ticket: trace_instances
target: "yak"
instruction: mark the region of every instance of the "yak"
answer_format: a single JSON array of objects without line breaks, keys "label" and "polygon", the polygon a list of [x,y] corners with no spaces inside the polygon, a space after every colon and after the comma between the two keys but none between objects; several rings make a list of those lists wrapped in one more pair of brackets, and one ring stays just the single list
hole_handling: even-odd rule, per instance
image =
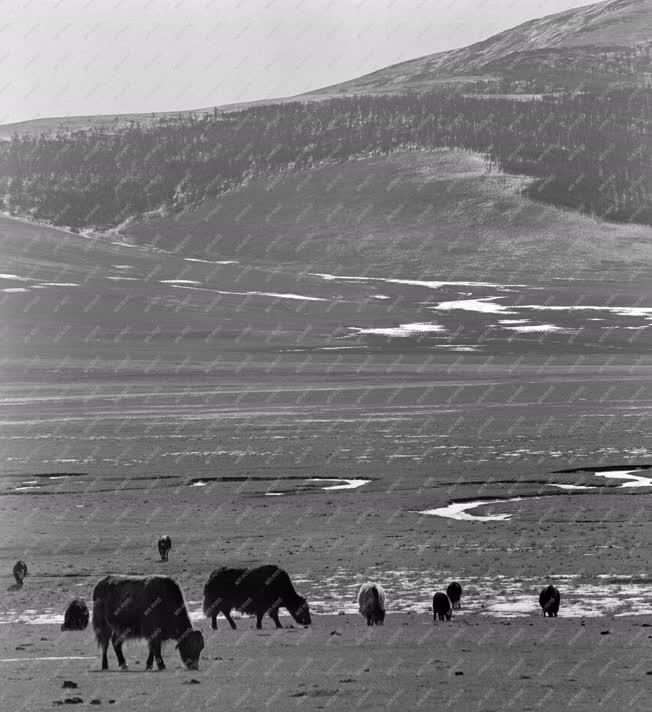
[{"label": "yak", "polygon": [[27,567],[24,561],[18,560],[15,564],[13,568],[13,574],[15,578],[17,587],[20,588],[23,586],[23,582],[24,578],[28,575]]},{"label": "yak", "polygon": [[434,621],[441,620],[439,621],[450,620],[452,616],[452,606],[448,594],[441,592],[436,592],[433,597],[433,611]]},{"label": "yak", "polygon": [[384,589],[378,584],[374,582],[366,582],[360,588],[358,594],[358,602],[360,613],[366,618],[368,626],[379,625],[384,625],[385,613],[386,595]]},{"label": "yak", "polygon": [[167,535],[162,535],[158,540],[158,550],[162,561],[167,561],[169,556],[169,552],[172,546],[170,537]]},{"label": "yak", "polygon": [[557,617],[560,604],[560,593],[553,585],[549,585],[541,591],[539,598],[539,602],[542,609],[544,617],[547,615],[550,617]]},{"label": "yak", "polygon": [[462,588],[460,584],[456,581],[449,584],[446,590],[446,592],[450,600],[452,608],[455,609],[455,608],[460,609],[461,607],[460,603],[462,592]]},{"label": "yak", "polygon": [[196,670],[204,641],[202,633],[192,628],[181,590],[174,579],[164,576],[125,576],[109,575],[98,582],[93,592],[93,626],[97,641],[102,650],[102,670],[108,670],[107,648],[111,641],[120,669],[127,670],[127,664],[122,651],[122,644],[126,638],[146,638],[149,648],[146,669],[151,670],[155,658],[159,670],[166,669],[161,654],[161,643],[167,640],[176,640],[181,659],[188,669]]},{"label": "yak", "polygon": [[66,610],[63,623],[61,626],[61,631],[83,630],[87,628],[89,621],[89,612],[85,602],[79,598],[74,598],[71,602]]},{"label": "yak", "polygon": [[296,622],[305,625],[311,624],[310,610],[305,598],[297,594],[287,572],[274,565],[265,565],[253,568],[240,568],[220,567],[212,572],[204,588],[203,610],[206,617],[211,619],[212,628],[217,629],[217,616],[221,611],[233,630],[237,627],[231,615],[231,610],[235,609],[249,615],[256,615],[257,619],[256,628],[261,630],[263,617],[267,612],[277,628],[282,628],[278,615],[280,607],[286,607]]}]

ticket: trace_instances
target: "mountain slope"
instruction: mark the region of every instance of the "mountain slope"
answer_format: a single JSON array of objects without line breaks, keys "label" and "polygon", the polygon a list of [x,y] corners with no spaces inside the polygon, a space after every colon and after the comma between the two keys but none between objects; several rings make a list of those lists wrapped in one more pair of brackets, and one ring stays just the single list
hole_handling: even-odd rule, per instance
[{"label": "mountain slope", "polygon": [[[478,80],[540,80],[550,86],[576,86],[584,83],[652,85],[652,0],[610,0],[532,20],[464,48],[429,55],[381,69],[359,78],[297,96],[225,105],[216,108],[226,112],[245,109],[251,106],[324,99],[335,95],[384,93],[431,89],[441,84],[463,84]],[[11,138],[14,133],[36,135],[49,131],[94,128],[118,128],[136,122],[147,125],[161,118],[181,114],[201,115],[213,109],[203,108],[184,112],[176,112],[45,118],[0,126],[0,140]]]},{"label": "mountain slope", "polygon": [[615,269],[645,270],[651,256],[650,227],[608,223],[524,198],[521,190],[531,181],[523,176],[505,175],[490,169],[479,155],[457,150],[440,150],[417,152],[401,152],[277,175],[273,180],[262,176],[193,210],[134,223],[121,230],[128,242],[210,260],[231,260],[272,265],[310,265],[310,272],[383,273],[421,274],[435,269],[438,274],[483,275],[483,279],[528,279],[544,265],[558,276],[579,276],[588,271]]},{"label": "mountain slope", "polygon": [[[407,89],[422,89],[440,81],[464,77],[476,79],[504,76],[508,69],[518,69],[520,57],[527,61],[543,50],[548,50],[548,54],[563,56],[567,70],[589,58],[592,73],[601,78],[622,74],[650,71],[650,43],[652,39],[652,0],[611,0],[592,5],[573,9],[527,22],[467,47],[429,55],[385,68],[359,78],[319,91],[356,92],[370,92]],[[545,76],[550,68],[544,61],[539,65],[530,66],[531,74]],[[601,54],[614,66],[596,67],[595,62]]]}]

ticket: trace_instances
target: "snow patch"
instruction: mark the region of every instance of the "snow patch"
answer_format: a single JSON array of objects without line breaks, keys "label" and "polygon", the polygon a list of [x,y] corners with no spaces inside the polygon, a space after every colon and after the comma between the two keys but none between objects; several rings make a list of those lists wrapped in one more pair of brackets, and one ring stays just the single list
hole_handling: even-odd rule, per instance
[{"label": "snow patch", "polygon": [[359,327],[347,327],[355,331],[355,335],[374,335],[401,338],[430,333],[439,333],[445,330],[443,326],[431,323],[408,323],[393,327],[371,327],[367,328]]},{"label": "snow patch", "polygon": [[433,307],[434,310],[442,311],[461,310],[492,314],[515,314],[516,312],[504,305],[495,303],[495,300],[501,297],[485,297],[487,298],[457,300],[440,302]]},{"label": "snow patch", "polygon": [[513,498],[494,500],[476,500],[468,502],[454,502],[445,507],[419,511],[418,514],[437,516],[454,519],[461,521],[505,521],[511,519],[512,514],[504,513],[483,516],[470,514],[467,511],[485,505],[499,504],[522,501],[524,497],[515,497]]}]

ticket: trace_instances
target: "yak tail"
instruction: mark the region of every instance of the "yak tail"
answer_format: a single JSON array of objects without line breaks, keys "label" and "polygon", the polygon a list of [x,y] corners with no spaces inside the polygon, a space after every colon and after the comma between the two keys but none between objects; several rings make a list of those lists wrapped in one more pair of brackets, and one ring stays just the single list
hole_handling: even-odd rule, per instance
[{"label": "yak tail", "polygon": [[218,605],[216,600],[210,601],[209,596],[205,592],[203,602],[203,613],[205,617],[210,618],[212,617],[214,611],[218,609]]},{"label": "yak tail", "polygon": [[372,594],[374,598],[374,609],[377,611],[381,610],[382,608],[380,600],[379,593],[378,589],[376,585],[373,585],[371,589],[372,590]]},{"label": "yak tail", "polygon": [[96,639],[98,644],[101,645],[110,638],[110,630],[107,622],[104,602],[100,596],[94,596],[93,604],[92,623]]}]

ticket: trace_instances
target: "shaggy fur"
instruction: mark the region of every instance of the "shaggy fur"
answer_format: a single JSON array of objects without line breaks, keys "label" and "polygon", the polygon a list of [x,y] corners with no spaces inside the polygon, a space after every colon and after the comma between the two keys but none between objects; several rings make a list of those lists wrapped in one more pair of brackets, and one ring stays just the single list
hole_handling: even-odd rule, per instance
[{"label": "shaggy fur", "polygon": [[120,667],[125,670],[127,666],[122,650],[123,640],[131,638],[145,638],[150,648],[146,668],[151,669],[155,658],[159,669],[164,669],[165,665],[161,656],[161,642],[172,639],[176,640],[181,659],[189,669],[197,669],[200,652],[204,646],[202,633],[192,628],[180,588],[172,578],[161,576],[142,577],[132,576],[107,576],[96,584],[93,594],[93,626],[98,643],[102,649],[102,670],[108,670],[107,648],[111,641]]},{"label": "shaggy fur", "polygon": [[384,589],[379,584],[372,582],[367,582],[360,587],[358,594],[358,602],[360,613],[366,618],[368,626],[377,625],[384,625],[385,613],[386,595]]},{"label": "shaggy fur", "polygon": [[268,613],[278,629],[282,627],[278,615],[279,608],[285,607],[296,621],[304,626],[311,623],[309,608],[306,599],[297,594],[287,572],[274,565],[265,565],[252,569],[222,567],[213,571],[204,589],[203,611],[207,618],[211,619],[213,629],[217,628],[216,616],[221,612],[229,623],[232,629],[236,629],[236,625],[231,615],[231,610],[235,609],[245,614],[257,616],[256,627],[261,629],[263,616]]},{"label": "shaggy fur", "polygon": [[448,594],[441,592],[436,592],[433,597],[433,615],[436,622],[438,618],[441,621],[445,620],[450,620],[452,616],[452,606]]}]

